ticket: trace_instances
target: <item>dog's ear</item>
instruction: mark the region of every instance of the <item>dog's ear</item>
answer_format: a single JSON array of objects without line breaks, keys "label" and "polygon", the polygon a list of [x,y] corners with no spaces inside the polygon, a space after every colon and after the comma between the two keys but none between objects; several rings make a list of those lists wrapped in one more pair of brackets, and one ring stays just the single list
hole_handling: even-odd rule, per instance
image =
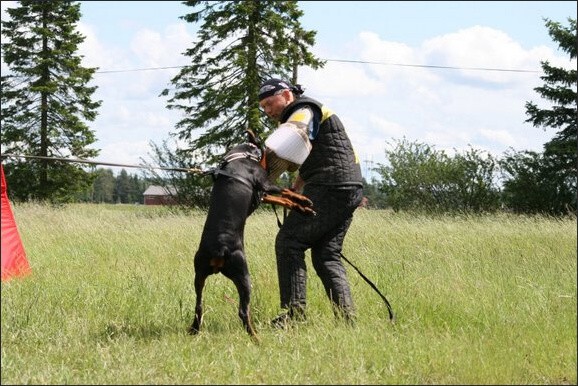
[{"label": "dog's ear", "polygon": [[260,142],[258,138],[254,132],[249,127],[248,129],[247,127],[246,132],[248,139],[249,142],[255,145],[260,149],[262,149]]},{"label": "dog's ear", "polygon": [[264,148],[261,142],[256,134],[249,128],[247,128],[246,131],[248,138],[250,143],[254,145],[259,149],[261,150],[261,159],[259,163],[263,169],[267,170],[266,150]]}]

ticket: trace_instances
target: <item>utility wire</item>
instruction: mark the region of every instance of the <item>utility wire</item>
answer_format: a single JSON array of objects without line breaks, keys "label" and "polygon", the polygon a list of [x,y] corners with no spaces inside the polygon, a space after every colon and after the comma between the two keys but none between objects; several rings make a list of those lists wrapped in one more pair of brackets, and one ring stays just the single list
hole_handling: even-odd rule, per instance
[{"label": "utility wire", "polygon": [[115,73],[134,72],[143,71],[160,70],[169,69],[182,68],[186,66],[166,66],[168,67],[163,67],[143,68],[139,69],[119,70],[113,70],[97,71],[94,73],[102,73],[100,74],[109,73]]},{"label": "utility wire", "polygon": [[[491,68],[483,67],[465,67],[449,66],[433,65],[411,64],[366,61],[356,60],[334,59],[321,59],[330,62],[354,63],[389,66],[409,67],[420,68],[442,69],[457,70],[488,71],[506,72],[529,73],[541,73],[542,71],[538,70],[516,69]],[[158,67],[123,70],[114,70],[96,71],[97,74],[114,73],[136,72],[143,71],[159,70],[183,68],[187,66],[174,66]]]},{"label": "utility wire", "polygon": [[383,65],[396,66],[409,67],[432,68],[440,69],[463,70],[490,71],[511,72],[537,73],[542,72],[537,70],[514,69],[484,68],[486,67],[459,67],[451,66],[429,65],[405,64],[398,63],[376,62],[353,60],[326,59],[326,61],[367,64]]}]

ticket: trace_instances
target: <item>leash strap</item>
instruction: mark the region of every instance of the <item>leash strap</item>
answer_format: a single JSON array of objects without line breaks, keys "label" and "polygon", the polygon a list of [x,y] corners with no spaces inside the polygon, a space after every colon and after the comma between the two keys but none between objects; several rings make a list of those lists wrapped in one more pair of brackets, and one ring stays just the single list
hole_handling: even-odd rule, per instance
[{"label": "leash strap", "polygon": [[0,158],[11,157],[29,159],[36,159],[52,161],[58,161],[74,163],[80,163],[98,165],[121,167],[129,168],[152,169],[170,171],[174,171],[191,173],[202,174],[207,174],[207,172],[197,168],[162,167],[154,166],[142,165],[126,164],[106,162],[75,158],[70,158],[46,156],[21,155],[15,154],[0,154]]},{"label": "leash strap", "polygon": [[395,316],[393,312],[392,308],[389,302],[386,298],[379,290],[375,285],[375,284],[368,279],[358,268],[341,253],[340,254],[341,258],[342,258],[353,267],[368,284],[375,290],[385,303],[388,309],[388,311],[391,323],[395,323]]},{"label": "leash strap", "polygon": [[[280,220],[279,219],[279,214],[278,216],[276,205],[272,205],[276,218],[278,227],[281,228],[282,224]],[[284,221],[286,217],[286,208],[284,208]]]}]

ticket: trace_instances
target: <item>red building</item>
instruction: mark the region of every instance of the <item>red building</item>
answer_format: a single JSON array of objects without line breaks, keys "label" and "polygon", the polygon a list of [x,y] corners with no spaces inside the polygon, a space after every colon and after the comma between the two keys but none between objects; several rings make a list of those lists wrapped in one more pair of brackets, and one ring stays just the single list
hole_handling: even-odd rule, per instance
[{"label": "red building", "polygon": [[152,185],[147,188],[143,194],[144,198],[144,205],[172,205],[176,204],[176,189],[173,187],[165,187],[156,185]]}]

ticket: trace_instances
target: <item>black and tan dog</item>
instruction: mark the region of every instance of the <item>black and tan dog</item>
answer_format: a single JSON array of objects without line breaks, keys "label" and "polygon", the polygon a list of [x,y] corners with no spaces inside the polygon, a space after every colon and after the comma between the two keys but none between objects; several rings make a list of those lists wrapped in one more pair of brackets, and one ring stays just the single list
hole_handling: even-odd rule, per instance
[{"label": "black and tan dog", "polygon": [[207,277],[212,274],[221,273],[233,281],[239,295],[239,303],[238,314],[246,330],[253,338],[257,339],[251,319],[249,306],[251,291],[250,277],[244,250],[244,231],[246,220],[262,202],[280,205],[307,215],[315,215],[311,200],[288,189],[284,189],[269,182],[263,160],[264,154],[252,132],[248,131],[250,142],[235,146],[225,154],[224,160],[220,167],[213,172],[214,182],[211,195],[209,208],[199,246],[194,258],[195,277],[194,282],[196,296],[195,317],[189,330],[189,334],[197,334],[200,330],[203,314],[202,293]]}]

